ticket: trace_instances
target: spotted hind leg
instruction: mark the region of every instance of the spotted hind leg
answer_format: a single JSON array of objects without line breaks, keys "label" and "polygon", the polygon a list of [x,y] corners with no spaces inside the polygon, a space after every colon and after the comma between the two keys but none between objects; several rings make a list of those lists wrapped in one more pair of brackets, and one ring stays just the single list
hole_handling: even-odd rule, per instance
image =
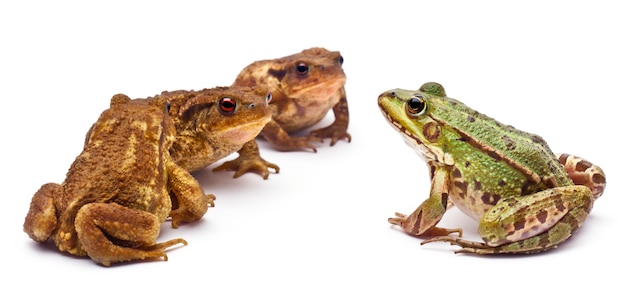
[{"label": "spotted hind leg", "polygon": [[592,192],[594,200],[598,198],[603,192],[606,186],[606,177],[602,169],[598,166],[582,158],[572,155],[561,153],[563,154],[556,154],[560,162],[565,168],[570,177],[576,185],[583,185],[589,187]]},{"label": "spotted hind leg", "polygon": [[446,236],[436,237],[422,241],[422,245],[427,243],[436,242],[448,242],[452,245],[462,247],[454,252],[456,253],[471,253],[483,255],[500,254],[532,254],[547,251],[555,248],[561,243],[567,240],[580,227],[587,217],[589,208],[587,207],[579,207],[567,213],[563,218],[547,231],[541,234],[519,241],[493,247],[481,242],[468,241],[458,237],[452,236]]}]

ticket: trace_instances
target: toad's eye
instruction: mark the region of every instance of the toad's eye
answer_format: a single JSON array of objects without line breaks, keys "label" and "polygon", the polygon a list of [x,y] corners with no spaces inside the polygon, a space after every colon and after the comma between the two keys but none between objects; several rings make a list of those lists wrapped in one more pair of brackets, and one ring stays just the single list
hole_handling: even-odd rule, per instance
[{"label": "toad's eye", "polygon": [[341,56],[340,55],[337,61],[339,64],[340,65],[342,65],[344,62],[344,58]]},{"label": "toad's eye", "polygon": [[301,62],[297,64],[295,69],[298,75],[304,75],[308,74],[309,68],[307,64]]},{"label": "toad's eye", "polygon": [[164,108],[165,113],[169,114],[169,112],[171,109],[171,104],[169,100],[166,100],[165,109]]},{"label": "toad's eye", "polygon": [[224,115],[232,115],[235,111],[237,106],[235,100],[229,97],[224,97],[219,100],[219,111]]},{"label": "toad's eye", "polygon": [[271,92],[268,92],[266,98],[266,102],[267,104],[271,103],[272,99],[272,95]]},{"label": "toad's eye", "polygon": [[425,100],[420,96],[415,95],[407,100],[405,104],[405,108],[406,112],[409,116],[415,117],[423,114],[426,110],[427,106]]}]

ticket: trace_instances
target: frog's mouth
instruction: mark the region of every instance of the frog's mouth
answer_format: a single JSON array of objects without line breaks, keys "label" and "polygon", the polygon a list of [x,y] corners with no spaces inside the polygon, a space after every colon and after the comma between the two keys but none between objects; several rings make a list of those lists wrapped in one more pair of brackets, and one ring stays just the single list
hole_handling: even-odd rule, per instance
[{"label": "frog's mouth", "polygon": [[419,138],[415,135],[418,131],[410,131],[404,126],[410,126],[413,124],[409,120],[402,115],[386,111],[389,110],[397,110],[393,107],[398,103],[404,105],[404,101],[398,98],[394,97],[395,100],[399,100],[399,102],[394,102],[388,97],[381,95],[378,100],[379,107],[388,123],[401,135],[405,143],[410,147],[426,162],[436,162],[448,164],[453,164],[454,162],[451,156],[446,154],[438,147],[434,145],[427,145]]},{"label": "frog's mouth", "polygon": [[437,157],[421,140],[414,136],[405,128],[401,125],[385,112],[383,111],[384,116],[386,117],[387,121],[400,135],[406,144],[414,150],[423,160],[427,162],[432,161],[437,161]]}]

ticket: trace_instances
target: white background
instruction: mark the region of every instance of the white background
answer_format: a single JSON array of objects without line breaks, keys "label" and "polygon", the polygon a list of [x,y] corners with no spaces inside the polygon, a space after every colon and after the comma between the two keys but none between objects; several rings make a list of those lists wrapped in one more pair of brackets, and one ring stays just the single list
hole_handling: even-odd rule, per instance
[{"label": "white background", "polygon": [[[91,5],[84,1],[22,1],[18,4],[0,4],[0,79],[2,93],[2,199],[3,213],[1,255],[2,289],[41,292],[105,294],[114,293],[228,295],[382,295],[427,293],[499,295],[520,294],[563,295],[605,291],[602,295],[623,293],[624,243],[624,196],[619,184],[623,182],[623,110],[625,74],[624,5],[605,1],[522,1],[515,5],[492,1],[416,1],[409,5],[389,0],[374,4],[345,4],[339,1],[223,1],[219,4],[196,5],[184,0],[169,5],[155,1],[139,4],[113,0]],[[281,171],[265,180],[253,173],[234,180],[231,172],[213,173],[208,169],[196,175],[207,192],[217,195],[216,204],[200,222],[173,229],[165,222],[159,242],[182,236],[190,245],[168,251],[169,261],[120,264],[105,269],[89,260],[61,254],[51,244],[37,245],[21,229],[33,193],[45,182],[62,182],[67,169],[81,151],[85,133],[116,92],[143,98],[165,90],[190,89],[229,85],[244,66],[256,60],[282,57],[315,45],[341,51],[345,59],[352,143],[321,144],[316,154],[308,152],[279,153],[262,144],[262,157],[281,166]],[[604,168],[609,185],[580,231],[558,249],[538,255],[485,257],[453,254],[454,247],[441,243],[420,246],[420,241],[389,225],[386,220],[396,211],[411,213],[430,192],[426,165],[385,122],[375,103],[379,93],[395,87],[415,89],[428,80],[442,83],[449,95],[498,120],[544,137],[555,151],[580,155]],[[476,223],[454,210],[445,215],[442,226],[464,228],[466,237],[477,241]]]}]

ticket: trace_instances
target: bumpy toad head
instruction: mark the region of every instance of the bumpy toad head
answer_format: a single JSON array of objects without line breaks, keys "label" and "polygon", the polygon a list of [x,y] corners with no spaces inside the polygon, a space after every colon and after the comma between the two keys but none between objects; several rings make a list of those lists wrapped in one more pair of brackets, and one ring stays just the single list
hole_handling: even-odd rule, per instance
[{"label": "bumpy toad head", "polygon": [[205,167],[224,157],[240,150],[245,143],[254,139],[261,131],[265,125],[271,118],[271,112],[268,105],[272,98],[267,89],[263,87],[250,88],[246,87],[218,87],[197,91],[182,91],[164,92],[153,99],[164,98],[170,101],[171,105],[170,113],[174,120],[177,132],[177,138],[170,152],[175,162],[189,171],[196,171]]},{"label": "bumpy toad head", "polygon": [[[273,113],[272,120],[261,134],[278,149],[287,151],[291,150],[316,149],[309,142],[319,141],[325,138],[331,138],[331,145],[343,138],[350,140],[350,136],[347,132],[348,120],[348,109],[344,86],[346,82],[346,76],[343,70],[343,57],[339,52],[327,50],[323,48],[310,48],[299,53],[272,60],[263,60],[255,62],[244,68],[240,73],[233,84],[235,86],[253,86],[260,85],[268,87],[273,96],[273,100],[270,106]],[[325,128],[313,131],[311,137],[291,137],[287,134],[313,126],[326,116],[332,108],[335,115],[335,123]]]}]

